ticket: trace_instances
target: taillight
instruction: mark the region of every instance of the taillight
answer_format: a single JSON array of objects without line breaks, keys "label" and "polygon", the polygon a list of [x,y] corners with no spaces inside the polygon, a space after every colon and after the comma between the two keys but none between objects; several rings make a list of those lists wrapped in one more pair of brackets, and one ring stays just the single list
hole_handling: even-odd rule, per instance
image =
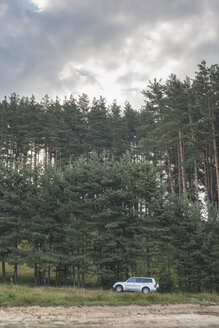
[{"label": "taillight", "polygon": [[157,286],[157,284],[155,284],[154,287],[155,289]]}]

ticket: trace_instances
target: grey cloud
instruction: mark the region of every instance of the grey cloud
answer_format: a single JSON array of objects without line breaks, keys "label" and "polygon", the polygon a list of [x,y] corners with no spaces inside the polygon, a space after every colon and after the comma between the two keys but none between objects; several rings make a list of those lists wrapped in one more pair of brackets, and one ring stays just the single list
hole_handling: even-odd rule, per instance
[{"label": "grey cloud", "polygon": [[[131,68],[128,72],[122,75],[118,76],[117,81],[119,83],[122,85],[127,85],[131,86],[135,81],[145,82],[149,77],[148,73],[143,70],[141,71],[143,72],[137,72],[131,70]],[[136,88],[130,87],[123,89],[125,90],[129,89],[130,90],[136,90]]]},{"label": "grey cloud", "polygon": [[95,12],[99,16],[110,17],[114,21],[121,17],[127,18],[133,20],[137,23],[140,21],[145,20],[153,21],[157,19],[180,19],[181,17],[190,16],[194,14],[200,14],[204,8],[205,4],[208,0],[153,0],[154,1],[148,0],[109,0],[111,1],[103,0],[92,0],[94,1],[86,0],[77,1],[67,0],[51,0],[50,3],[50,11],[60,10],[64,6],[71,9],[78,11],[85,10],[91,12]]},{"label": "grey cloud", "polygon": [[62,81],[65,85],[66,86],[70,87],[72,85],[76,86],[74,87],[81,86],[85,86],[90,84],[95,85],[99,85],[100,87],[97,76],[88,70],[80,69],[72,67],[69,70],[68,76],[63,78]]},{"label": "grey cloud", "polygon": [[[106,70],[116,70],[123,62],[128,65],[132,56],[141,63],[144,71],[140,74],[130,68],[130,72],[126,72],[117,79],[123,89],[132,88],[132,79],[138,79],[142,81],[150,76],[151,71],[160,67],[162,77],[162,68],[168,58],[173,58],[178,61],[183,60],[188,56],[193,56],[187,60],[197,64],[196,58],[201,57],[211,61],[216,59],[215,52],[219,53],[216,39],[211,39],[203,41],[194,46],[192,38],[202,33],[202,25],[196,25],[190,40],[184,40],[183,35],[179,35],[179,39],[173,39],[170,34],[164,34],[159,42],[159,50],[153,58],[149,56],[149,52],[140,49],[141,42],[147,42],[146,38],[142,41],[140,32],[145,31],[150,39],[151,32],[159,28],[162,23],[169,22],[178,26],[186,22],[200,22],[205,15],[206,11],[211,12],[214,17],[219,9],[218,0],[134,0],[54,0],[50,0],[49,7],[39,13],[29,0],[1,0],[0,7],[0,73],[2,78],[0,84],[1,96],[14,91],[25,94],[33,92],[37,94],[54,93],[60,94],[66,86],[75,88],[82,83],[80,73],[72,70],[72,77],[64,81],[59,79],[59,75],[66,63],[71,62],[84,66],[90,58],[101,60],[102,66]],[[92,72],[84,70],[86,83],[98,84],[98,77]],[[132,45],[133,49],[128,49],[128,55],[123,54],[127,38],[137,39]],[[209,21],[209,29],[216,29],[216,17],[214,21]]]}]

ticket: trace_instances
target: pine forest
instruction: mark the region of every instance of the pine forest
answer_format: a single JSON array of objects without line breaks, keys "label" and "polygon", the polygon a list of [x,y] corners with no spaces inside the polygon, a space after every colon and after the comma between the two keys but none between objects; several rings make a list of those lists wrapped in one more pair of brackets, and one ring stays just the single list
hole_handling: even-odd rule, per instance
[{"label": "pine forest", "polygon": [[173,74],[165,81],[157,79],[150,82],[142,92],[142,106],[140,110],[133,109],[128,101],[122,108],[115,101],[109,106],[104,98],[90,100],[85,93],[75,98],[71,96],[61,101],[58,97],[54,100],[47,95],[39,102],[35,97],[21,97],[14,93],[0,102],[0,258],[3,282],[9,281],[8,268],[13,268],[13,282],[18,284],[23,266],[32,269],[32,285],[72,286],[80,289],[93,285],[103,288],[111,288],[114,282],[123,280],[131,276],[152,276],[159,282],[161,292],[184,291],[188,292],[219,291],[219,108],[219,65],[209,66],[202,60],[192,78],[188,77],[183,81]]}]

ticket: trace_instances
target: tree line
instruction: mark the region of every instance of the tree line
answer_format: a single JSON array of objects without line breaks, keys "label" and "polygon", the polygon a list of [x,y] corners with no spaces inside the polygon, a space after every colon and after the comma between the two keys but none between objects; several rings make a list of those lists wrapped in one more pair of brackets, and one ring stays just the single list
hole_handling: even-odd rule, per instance
[{"label": "tree line", "polygon": [[154,275],[160,282],[162,291],[183,290],[189,291],[218,290],[218,215],[219,193],[218,152],[219,111],[218,90],[219,82],[218,65],[208,66],[202,61],[193,79],[187,78],[182,82],[173,74],[167,81],[153,80],[143,92],[144,104],[140,111],[134,110],[127,101],[123,109],[115,102],[107,108],[105,100],[101,97],[90,102],[85,93],[76,99],[72,96],[62,102],[57,98],[54,102],[47,95],[38,103],[33,96],[28,98],[13,94],[0,103],[0,243],[3,282],[7,279],[5,264],[14,265],[14,283],[18,282],[18,266],[25,264],[33,268],[35,285],[51,284],[51,269],[55,274],[55,285],[69,284],[83,288],[89,275],[95,275],[103,287],[111,286],[112,282],[133,275]]}]

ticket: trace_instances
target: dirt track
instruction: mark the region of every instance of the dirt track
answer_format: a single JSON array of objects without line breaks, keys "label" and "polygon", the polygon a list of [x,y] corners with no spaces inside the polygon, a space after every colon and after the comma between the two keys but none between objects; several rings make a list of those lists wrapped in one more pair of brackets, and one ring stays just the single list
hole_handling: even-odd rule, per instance
[{"label": "dirt track", "polygon": [[72,327],[76,328],[95,327],[112,328],[110,327],[126,328],[185,328],[219,328],[219,306],[204,306],[185,304],[169,305],[137,306],[135,305],[127,306],[104,306],[60,307],[44,307],[34,306],[28,307],[0,308],[0,327],[14,328],[29,327],[33,328],[38,327]]}]

